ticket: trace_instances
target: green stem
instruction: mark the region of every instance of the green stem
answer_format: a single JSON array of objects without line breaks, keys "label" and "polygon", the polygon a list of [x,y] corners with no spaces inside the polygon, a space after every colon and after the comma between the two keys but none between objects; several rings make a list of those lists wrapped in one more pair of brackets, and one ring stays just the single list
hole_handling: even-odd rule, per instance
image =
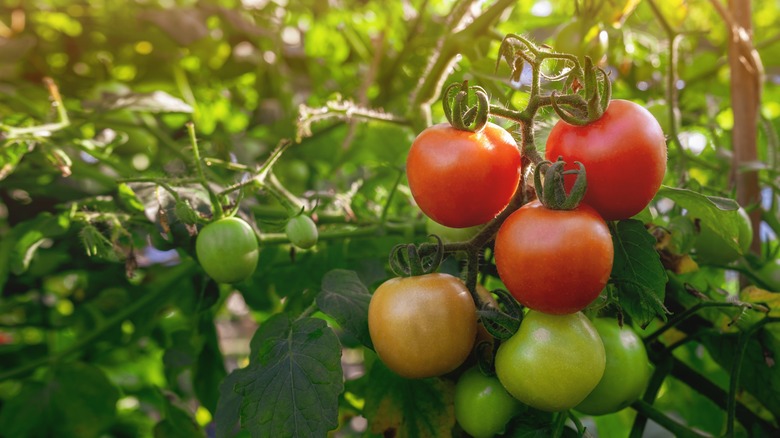
[{"label": "green stem", "polygon": [[645,344],[647,345],[659,337],[668,330],[675,327],[694,314],[703,309],[708,308],[731,308],[744,306],[742,305],[744,304],[727,302],[702,302],[688,309],[672,318],[665,324],[654,332],[647,336],[644,340]]},{"label": "green stem", "polygon": [[[656,367],[651,377],[641,401],[649,405],[653,404],[664,381],[671,371],[673,366],[673,359],[669,354],[664,354],[661,360],[656,360]],[[643,436],[645,427],[647,422],[648,416],[638,412],[629,434],[629,438],[640,438]],[[652,349],[648,352],[652,353]]]},{"label": "green stem", "polygon": [[204,172],[194,125],[192,122],[188,122],[186,126],[191,144],[193,149],[193,156],[194,156],[197,175],[199,181],[209,195],[212,206],[214,219],[217,220],[222,218],[224,214],[221,204],[216,194],[211,189],[207,180]]},{"label": "green stem", "polygon": [[170,277],[156,288],[142,295],[138,299],[109,318],[99,327],[79,339],[76,343],[65,349],[48,356],[32,361],[0,374],[0,382],[23,375],[33,371],[39,367],[62,360],[92,344],[106,332],[134,315],[156,299],[177,289],[173,285],[177,284],[183,278],[191,276],[195,266],[194,262],[187,260],[171,270]]},{"label": "green stem", "polygon": [[568,411],[562,411],[555,414],[555,419],[552,426],[552,438],[558,438],[562,436],[569,413]]},{"label": "green stem", "polygon": [[642,400],[638,400],[631,405],[632,408],[636,410],[638,414],[651,419],[670,432],[677,438],[696,438],[711,437],[711,435],[701,433],[684,425],[661,412],[650,404]]},{"label": "green stem", "polygon": [[386,201],[383,207],[380,218],[380,224],[384,224],[386,223],[391,203],[395,195],[404,175],[404,171],[399,170],[396,178]]}]

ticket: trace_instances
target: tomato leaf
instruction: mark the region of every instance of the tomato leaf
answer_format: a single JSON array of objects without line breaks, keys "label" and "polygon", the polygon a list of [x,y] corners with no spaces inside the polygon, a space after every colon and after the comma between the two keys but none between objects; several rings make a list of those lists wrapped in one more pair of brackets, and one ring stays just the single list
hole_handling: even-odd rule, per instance
[{"label": "tomato leaf", "polygon": [[214,416],[215,421],[216,435],[217,438],[226,438],[234,436],[235,432],[240,416],[241,406],[243,402],[243,397],[236,389],[237,384],[247,377],[246,369],[237,369],[226,376],[219,387],[219,398]]},{"label": "tomato leaf", "polygon": [[327,273],[322,281],[322,290],[316,298],[317,305],[321,311],[332,317],[347,331],[357,338],[367,347],[374,348],[369,334],[367,313],[371,296],[368,290],[354,271],[336,269]]},{"label": "tomato leaf", "polygon": [[88,438],[100,436],[114,422],[116,414],[116,404],[119,398],[119,392],[100,369],[94,366],[82,363],[68,363],[52,369],[51,378],[45,382],[29,381],[24,384],[19,395],[6,401],[0,413],[0,429],[4,436],[48,436]]},{"label": "tomato leaf", "polygon": [[[780,328],[776,324],[765,327],[754,334],[748,342],[745,352],[740,373],[740,385],[757,399],[776,417],[780,416],[780,375],[777,371],[778,364],[775,362],[780,355]],[[738,355],[740,333],[730,333],[704,332],[701,341],[715,360],[726,370],[731,370]]]},{"label": "tomato leaf", "polygon": [[738,240],[734,237],[739,236],[740,220],[738,211],[740,205],[732,199],[713,196],[707,196],[691,190],[662,186],[657,196],[665,197],[673,201],[679,206],[687,210],[688,215],[709,224],[718,224],[710,227],[718,235],[733,249],[742,253]]},{"label": "tomato leaf", "polygon": [[249,366],[239,374],[235,388],[242,397],[240,416],[242,428],[249,430],[253,436],[324,436],[338,425],[338,397],[343,389],[343,374],[340,361],[341,347],[335,334],[322,319],[306,318],[294,321],[284,314],[279,314],[266,321],[256,333],[252,343],[252,355]]},{"label": "tomato leaf", "polygon": [[631,220],[618,221],[612,229],[612,233],[615,256],[611,277],[612,284],[616,287],[619,305],[628,315],[642,326],[646,325],[657,316],[665,319],[668,312],[664,305],[665,287],[667,276],[658,254],[654,248],[655,240],[647,231],[641,221]]},{"label": "tomato leaf", "polygon": [[380,434],[395,431],[396,438],[451,436],[451,430],[455,423],[454,410],[454,383],[436,378],[414,380],[404,379],[391,371],[377,359],[371,368],[365,402],[364,414],[368,421],[371,432]]}]

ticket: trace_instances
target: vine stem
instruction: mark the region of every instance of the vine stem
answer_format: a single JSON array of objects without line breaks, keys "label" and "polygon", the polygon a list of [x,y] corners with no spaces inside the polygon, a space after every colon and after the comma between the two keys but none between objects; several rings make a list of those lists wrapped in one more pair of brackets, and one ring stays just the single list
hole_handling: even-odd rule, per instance
[{"label": "vine stem", "polygon": [[197,175],[199,181],[209,195],[215,219],[219,219],[223,217],[224,213],[220,202],[217,196],[211,189],[206,178],[203,168],[197,139],[195,131],[194,123],[188,122],[186,126],[189,137],[193,150],[193,156],[194,156]]},{"label": "vine stem", "polygon": [[729,308],[741,307],[745,304],[725,302],[702,302],[688,309],[672,318],[665,324],[654,332],[644,338],[645,344],[648,344],[655,340],[668,330],[675,327],[694,314],[699,311],[706,308]]},{"label": "vine stem", "polygon": [[83,349],[97,340],[106,332],[145,308],[145,306],[172,290],[178,290],[182,288],[171,287],[182,279],[191,276],[195,266],[194,261],[185,261],[171,270],[173,274],[162,284],[156,289],[142,295],[135,301],[109,318],[100,326],[69,347],[53,354],[24,364],[16,368],[0,374],[0,382],[23,375],[49,363],[54,363],[67,357]]},{"label": "vine stem", "polygon": [[654,421],[664,428],[671,432],[675,437],[682,438],[700,438],[711,437],[711,435],[701,433],[684,425],[661,412],[650,404],[643,400],[638,400],[630,406],[639,414]]},{"label": "vine stem", "polygon": [[48,90],[52,100],[52,104],[56,109],[58,120],[57,122],[40,125],[21,128],[10,126],[0,123],[0,131],[6,131],[9,138],[18,137],[34,134],[43,135],[43,133],[49,133],[67,128],[71,123],[63,102],[61,95],[57,86],[53,79],[45,77],[43,81]]}]

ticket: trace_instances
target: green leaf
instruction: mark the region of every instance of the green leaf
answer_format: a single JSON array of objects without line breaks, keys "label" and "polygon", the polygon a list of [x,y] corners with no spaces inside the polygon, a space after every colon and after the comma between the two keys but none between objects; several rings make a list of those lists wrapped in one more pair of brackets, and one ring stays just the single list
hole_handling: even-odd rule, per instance
[{"label": "green leaf", "polygon": [[664,306],[665,286],[667,279],[666,273],[659,256],[654,248],[655,240],[647,231],[641,222],[634,220],[618,221],[612,229],[612,233],[615,256],[611,277],[612,284],[616,287],[619,304],[626,313],[640,325],[645,326],[658,315],[665,320],[668,311]]},{"label": "green leaf", "polygon": [[219,398],[214,416],[215,420],[217,438],[225,438],[232,437],[240,418],[241,406],[243,402],[243,397],[236,389],[237,384],[249,377],[247,373],[246,369],[237,369],[226,376],[226,377],[219,386]]},{"label": "green leaf", "polygon": [[[16,275],[20,275],[26,271],[40,245],[44,243],[45,239],[59,236],[65,233],[70,226],[70,222],[67,216],[63,214],[55,216],[48,213],[42,213],[32,219],[19,224],[13,228],[10,234],[7,238],[13,242],[13,246],[10,250],[9,259],[11,272]],[[0,271],[0,285],[4,284],[5,278]]]},{"label": "green leaf", "polygon": [[343,389],[343,374],[341,366],[341,347],[336,336],[322,319],[307,318],[293,321],[285,314],[278,314],[266,321],[253,339],[252,346],[258,346],[235,388],[243,397],[240,414],[242,428],[249,430],[253,436],[324,436],[338,425],[338,397]]},{"label": "green leaf", "polygon": [[371,296],[368,290],[354,271],[337,269],[327,273],[322,281],[322,290],[316,298],[316,304],[322,312],[332,317],[347,331],[357,338],[367,347],[374,348],[368,330],[368,308]]},{"label": "green leaf", "polygon": [[[742,362],[740,373],[740,388],[746,390],[762,403],[775,417],[780,417],[780,373],[778,373],[776,360],[780,355],[780,328],[776,324],[764,328],[755,333],[748,342]],[[739,340],[741,333],[730,333],[704,332],[700,340],[715,360],[726,370],[731,370],[738,355]]]},{"label": "green leaf", "polygon": [[129,210],[138,213],[144,213],[144,206],[136,195],[132,188],[125,183],[120,183],[117,188],[117,199],[119,203]]},{"label": "green leaf", "polygon": [[392,372],[378,359],[371,368],[365,402],[364,416],[368,419],[370,432],[379,434],[395,431],[396,438],[421,437],[436,437],[449,436],[455,423],[454,410],[454,386],[452,382],[436,378],[413,380],[405,379]]},{"label": "green leaf", "polygon": [[733,249],[742,254],[739,242],[735,237],[740,235],[740,225],[742,221],[737,211],[740,207],[738,203],[732,199],[705,195],[691,190],[663,186],[659,191],[657,196],[665,197],[672,200],[679,206],[687,210],[690,217],[699,219],[707,224],[718,224],[711,229],[718,235]]},{"label": "green leaf", "polygon": [[68,363],[53,369],[47,382],[26,382],[18,396],[5,403],[0,414],[0,430],[9,437],[16,436],[49,436],[83,438],[99,437],[114,423],[119,392],[99,368],[83,363]]},{"label": "green leaf", "polygon": [[0,145],[0,181],[1,181],[14,172],[17,166],[21,161],[24,156],[34,148],[35,143],[31,142],[24,142],[17,140],[12,140]]}]

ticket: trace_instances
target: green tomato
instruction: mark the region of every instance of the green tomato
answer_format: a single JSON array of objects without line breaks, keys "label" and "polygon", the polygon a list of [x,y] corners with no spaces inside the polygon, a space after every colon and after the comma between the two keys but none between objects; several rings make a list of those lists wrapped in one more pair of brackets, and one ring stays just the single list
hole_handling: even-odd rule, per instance
[{"label": "green tomato", "polygon": [[529,310],[524,318],[518,331],[499,347],[495,360],[495,367],[498,378],[509,393],[522,402],[537,409],[550,412],[567,410],[577,405],[596,387],[604,372],[606,360],[604,346],[593,324],[580,312],[562,315],[552,315]]},{"label": "green tomato", "polygon": [[464,228],[453,228],[442,225],[427,217],[426,222],[426,231],[428,235],[436,235],[440,237],[443,243],[463,242],[469,240],[477,234],[482,229],[484,225],[480,225]]},{"label": "green tomato", "polygon": [[753,237],[753,231],[749,216],[745,210],[741,207],[736,211],[724,212],[723,215],[730,215],[736,222],[738,226],[738,235],[732,237],[741,250],[739,252],[735,249],[731,247],[725,238],[714,231],[718,227],[718,223],[707,223],[700,220],[700,232],[695,242],[694,247],[698,262],[703,264],[718,265],[725,265],[736,260],[743,254],[747,253],[751,245]]},{"label": "green tomato", "polygon": [[256,235],[248,223],[238,217],[229,217],[212,222],[201,229],[196,239],[196,252],[199,262],[208,275],[219,283],[234,283],[242,281],[250,277],[255,270],[257,265],[259,251]]},{"label": "green tomato", "polygon": [[575,409],[583,413],[593,415],[602,415],[616,412],[625,408],[638,399],[644,391],[651,375],[651,371],[646,350],[641,338],[628,326],[620,327],[616,319],[612,318],[598,318],[592,321],[604,345],[606,360],[604,374],[596,387]]},{"label": "green tomato", "polygon": [[476,438],[490,438],[497,434],[503,433],[505,427],[508,422],[520,409],[522,405],[508,393],[496,377],[483,375],[477,366],[466,371],[459,379],[456,385],[454,401],[455,415],[456,419],[464,431]]},{"label": "green tomato", "polygon": [[303,215],[299,215],[290,219],[287,223],[285,228],[287,236],[291,243],[297,247],[304,249],[312,248],[318,241],[318,232],[317,227],[313,220],[308,216]]},{"label": "green tomato", "polygon": [[764,264],[758,271],[758,276],[767,286],[772,292],[780,292],[780,259],[775,259]]}]

